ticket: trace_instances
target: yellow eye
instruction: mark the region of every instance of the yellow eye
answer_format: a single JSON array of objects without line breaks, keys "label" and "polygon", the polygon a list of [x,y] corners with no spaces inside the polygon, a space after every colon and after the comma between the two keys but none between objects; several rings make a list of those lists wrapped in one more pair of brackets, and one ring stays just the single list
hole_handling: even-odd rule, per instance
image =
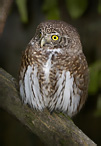
[{"label": "yellow eye", "polygon": [[56,41],[57,40],[60,38],[56,35],[52,35],[52,40]]}]

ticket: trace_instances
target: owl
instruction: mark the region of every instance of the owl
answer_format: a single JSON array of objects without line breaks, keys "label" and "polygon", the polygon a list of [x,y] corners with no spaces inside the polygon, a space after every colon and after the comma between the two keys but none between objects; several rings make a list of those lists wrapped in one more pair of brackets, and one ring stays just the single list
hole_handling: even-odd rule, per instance
[{"label": "owl", "polygon": [[71,117],[75,115],[82,107],[85,102],[87,96],[88,84],[88,67],[87,62],[82,50],[82,47],[79,36],[75,28],[65,22],[61,21],[49,20],[51,21],[46,21],[39,24],[36,30],[36,32],[34,36],[29,43],[26,49],[23,53],[21,61],[21,64],[19,76],[19,82],[20,94],[22,99],[25,104],[28,104],[33,108],[37,110],[43,111],[43,109],[47,108],[51,112],[56,110],[57,111],[62,112],[67,114]]}]

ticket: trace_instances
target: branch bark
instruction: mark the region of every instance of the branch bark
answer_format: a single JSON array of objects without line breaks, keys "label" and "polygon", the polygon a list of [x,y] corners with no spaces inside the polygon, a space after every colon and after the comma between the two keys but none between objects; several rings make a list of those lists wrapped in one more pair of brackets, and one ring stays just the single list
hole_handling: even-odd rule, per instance
[{"label": "branch bark", "polygon": [[53,113],[51,116],[47,109],[42,112],[37,111],[33,109],[32,109],[26,105],[22,104],[22,102],[21,102],[18,90],[18,85],[16,81],[12,76],[2,69],[0,67],[0,108],[4,109],[15,117],[24,125],[40,138],[47,146],[72,146],[78,145],[87,146],[95,146],[96,144],[81,131],[73,122],[68,116],[65,116],[62,114]]}]

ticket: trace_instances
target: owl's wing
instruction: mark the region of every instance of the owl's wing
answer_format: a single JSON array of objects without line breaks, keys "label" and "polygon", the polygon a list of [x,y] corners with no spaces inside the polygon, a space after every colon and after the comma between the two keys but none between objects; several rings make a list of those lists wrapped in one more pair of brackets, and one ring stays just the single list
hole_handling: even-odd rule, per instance
[{"label": "owl's wing", "polygon": [[67,112],[68,115],[71,116],[75,115],[80,109],[84,103],[86,98],[88,85],[88,66],[86,61],[84,55],[80,55],[80,56],[71,57],[70,59],[70,56],[68,61],[68,56],[63,65],[60,62],[60,68],[64,66],[64,71],[63,69],[61,73],[59,70],[58,70],[56,74],[57,78],[57,81],[54,94],[52,96],[51,100],[49,104],[50,111],[55,110],[53,109],[58,110],[63,112]]}]

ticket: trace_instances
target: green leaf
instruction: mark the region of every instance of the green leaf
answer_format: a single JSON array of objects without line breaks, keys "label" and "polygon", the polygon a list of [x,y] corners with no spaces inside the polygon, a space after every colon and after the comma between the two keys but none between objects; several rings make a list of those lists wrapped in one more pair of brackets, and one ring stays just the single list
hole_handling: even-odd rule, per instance
[{"label": "green leaf", "polygon": [[23,23],[27,23],[28,22],[28,18],[27,7],[27,0],[16,0],[16,5],[17,3],[18,9],[20,14],[21,20]]},{"label": "green leaf", "polygon": [[101,116],[101,94],[98,98],[97,103],[97,107],[94,113],[95,116],[97,117]]},{"label": "green leaf", "polygon": [[88,5],[88,0],[66,0],[66,3],[68,11],[70,15],[73,19],[76,19],[82,16],[84,13]]},{"label": "green leaf", "polygon": [[90,79],[89,90],[88,90],[90,94],[96,94],[97,92],[101,87],[101,60],[99,61],[98,61],[91,65],[89,69],[90,71]]},{"label": "green leaf", "polygon": [[101,0],[99,0],[98,7],[98,13],[101,14]]},{"label": "green leaf", "polygon": [[58,6],[58,0],[44,0],[43,7],[42,5],[42,10],[43,10],[45,14],[47,19],[60,19],[60,14]]}]

